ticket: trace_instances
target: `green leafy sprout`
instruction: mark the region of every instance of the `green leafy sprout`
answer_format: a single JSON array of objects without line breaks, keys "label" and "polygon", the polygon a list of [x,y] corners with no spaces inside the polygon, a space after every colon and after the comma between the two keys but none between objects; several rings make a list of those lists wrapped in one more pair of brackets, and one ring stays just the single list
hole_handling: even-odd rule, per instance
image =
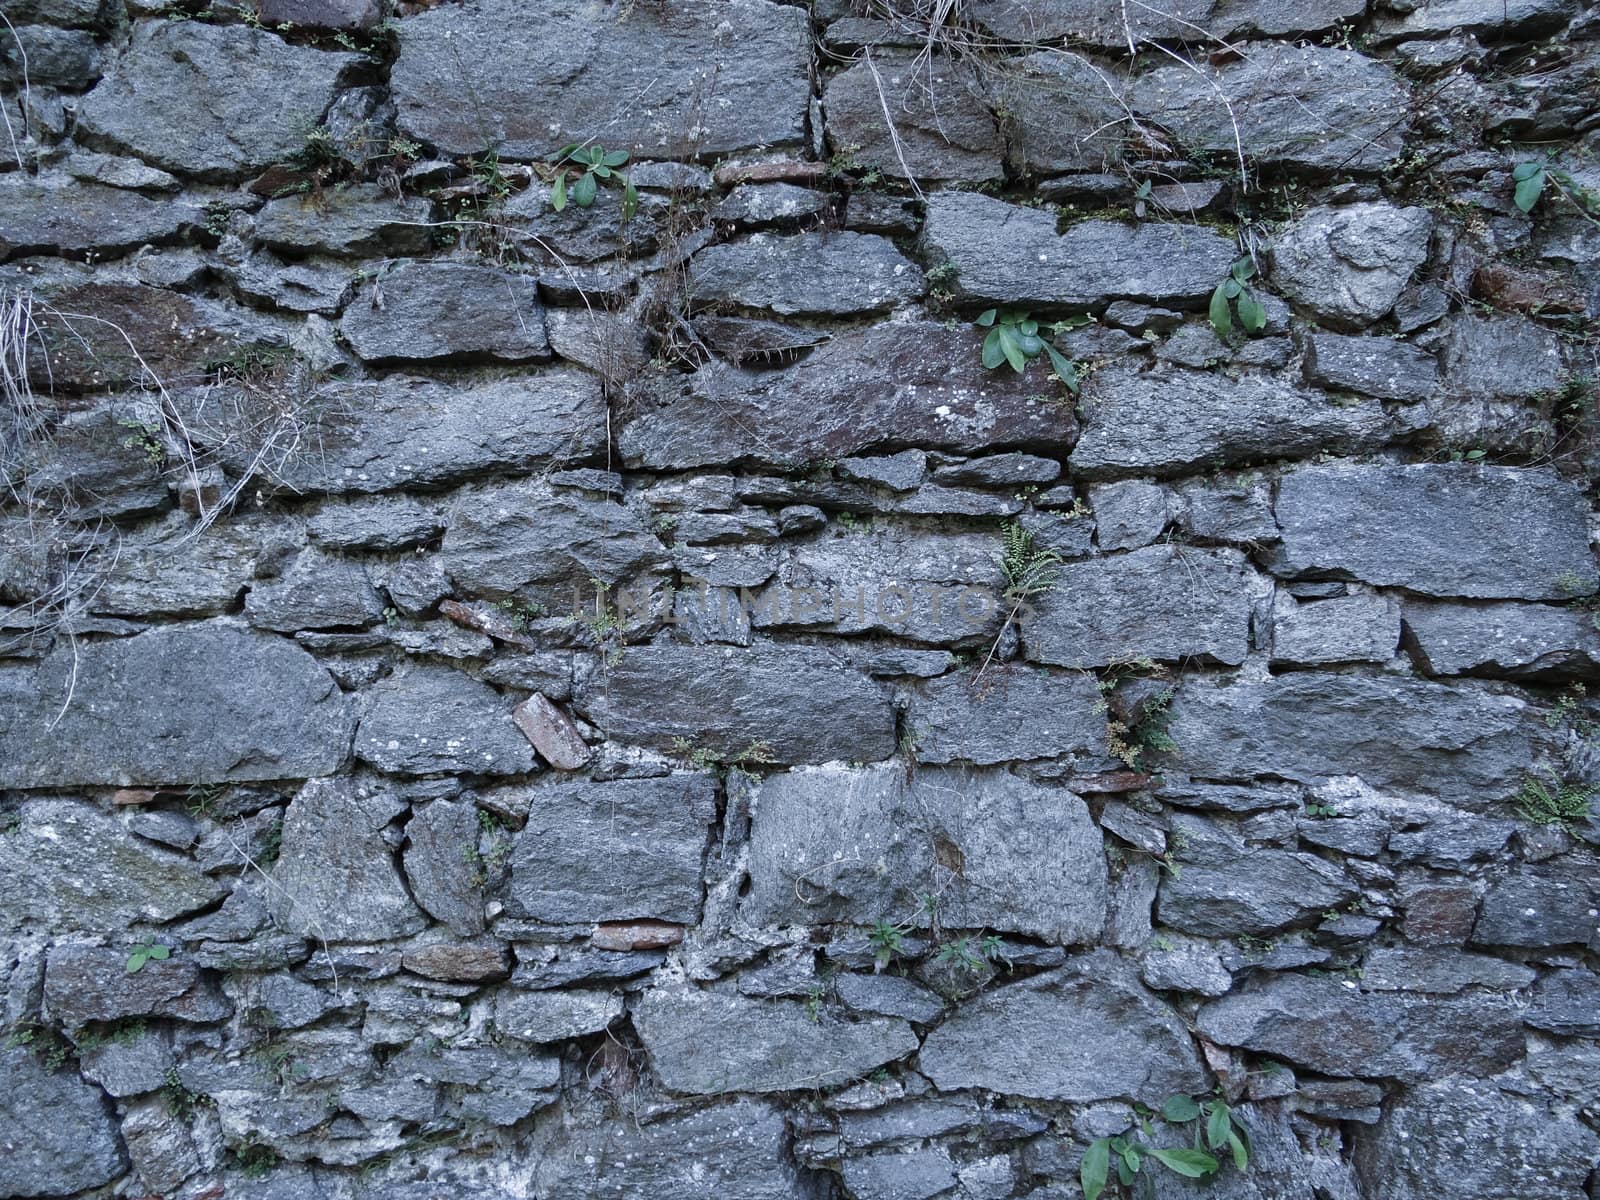
[{"label": "green leafy sprout", "polygon": [[1543,825],[1564,828],[1586,821],[1590,816],[1591,800],[1600,787],[1552,778],[1547,782],[1536,777],[1529,777],[1518,792],[1516,800],[1519,813],[1528,820]]},{"label": "green leafy sprout", "polygon": [[[557,168],[550,194],[551,207],[557,212],[564,211],[569,199],[580,208],[589,208],[595,201],[601,181],[611,182],[621,180],[623,187],[622,220],[629,220],[637,211],[639,204],[638,195],[630,179],[617,170],[628,162],[629,154],[624,151],[607,151],[600,144],[586,146],[573,142],[551,156]],[[568,184],[569,172],[564,164],[570,164],[575,168],[573,182]]]},{"label": "green leafy sprout", "polygon": [[1086,1200],[1098,1200],[1107,1188],[1114,1165],[1117,1180],[1124,1188],[1131,1187],[1142,1169],[1153,1161],[1178,1175],[1193,1179],[1207,1179],[1219,1174],[1225,1153],[1242,1172],[1250,1162],[1248,1133],[1222,1098],[1203,1100],[1180,1094],[1169,1097],[1162,1106],[1159,1116],[1169,1127],[1191,1127],[1192,1147],[1172,1148],[1153,1146],[1154,1131],[1149,1110],[1137,1105],[1138,1124],[1117,1137],[1096,1139],[1089,1147],[1080,1162],[1080,1181]]},{"label": "green leafy sprout", "polygon": [[1209,307],[1209,319],[1219,337],[1227,337],[1234,328],[1233,315],[1237,313],[1239,325],[1249,334],[1258,333],[1266,324],[1266,311],[1247,284],[1257,274],[1254,262],[1247,256],[1235,261],[1228,275],[1217,285],[1212,294]]},{"label": "green leafy sprout", "polygon": [[151,960],[161,961],[170,958],[170,949],[166,946],[149,939],[135,946],[124,965],[126,973],[131,974],[139,972]]},{"label": "green leafy sprout", "polygon": [[975,324],[989,330],[982,344],[982,364],[991,371],[1007,363],[1019,374],[1042,352],[1048,356],[1055,377],[1075,396],[1080,392],[1081,378],[1077,366],[1060,353],[1040,332],[1040,323],[1023,310],[991,308],[980,314]]}]

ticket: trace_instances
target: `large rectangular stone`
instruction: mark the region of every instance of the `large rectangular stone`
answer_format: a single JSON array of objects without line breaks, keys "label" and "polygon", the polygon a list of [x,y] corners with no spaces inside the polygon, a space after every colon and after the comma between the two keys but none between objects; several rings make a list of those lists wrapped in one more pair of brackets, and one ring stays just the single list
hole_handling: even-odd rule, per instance
[{"label": "large rectangular stone", "polygon": [[1433,596],[1490,599],[1569,599],[1596,591],[1597,575],[1587,532],[1588,506],[1580,489],[1551,470],[1465,464],[1383,465],[1339,463],[1298,468],[1280,481],[1275,511],[1284,546],[1278,568],[1285,575],[1352,577],[1377,585],[1396,586]]},{"label": "large rectangular stone", "polygon": [[865,768],[826,767],[771,776],[761,785],[756,800],[749,861],[750,889],[740,911],[756,924],[899,923],[923,927],[931,921],[923,897],[937,896],[939,923],[950,928],[983,928],[1024,933],[1067,945],[1095,941],[1105,925],[1106,871],[1101,835],[1082,800],[1066,789],[1031,783],[1001,770],[921,769],[909,777],[897,764]]},{"label": "large rectangular stone", "polygon": [[1592,678],[1600,669],[1600,635],[1593,612],[1574,608],[1504,602],[1478,605],[1417,600],[1406,603],[1403,612],[1406,646],[1421,670],[1437,676],[1470,673],[1528,679]]},{"label": "large rectangular stone", "polygon": [[888,690],[830,651],[817,647],[764,644],[747,649],[660,645],[627,648],[620,661],[590,674],[575,689],[574,708],[612,738],[670,751],[688,746],[728,758],[756,750],[779,763],[882,760],[895,753],[895,719]]},{"label": "large rectangular stone", "polygon": [[701,871],[707,843],[707,830],[717,814],[711,777],[701,774],[685,774],[653,779],[569,783],[529,789],[529,814],[512,848],[508,912],[556,925],[651,918],[686,924],[698,923],[701,897]]},{"label": "large rectangular stone", "polygon": [[1249,649],[1252,608],[1267,595],[1268,587],[1240,551],[1159,544],[1119,555],[1060,566],[1054,587],[1033,602],[1033,610],[1022,621],[1024,654],[1032,661],[1067,667],[1093,667],[1141,659],[1172,660],[1203,658],[1230,665],[1242,663]]},{"label": "large rectangular stone", "polygon": [[1017,665],[993,668],[979,677],[969,672],[950,673],[917,686],[904,719],[917,761],[930,763],[962,761],[984,764],[1075,755],[1102,757],[1107,754],[1105,702],[1093,678],[1081,672],[1058,672]]},{"label": "large rectangular stone", "polygon": [[1516,793],[1536,755],[1554,736],[1528,699],[1486,684],[1447,685],[1401,676],[1368,676],[1305,671],[1258,680],[1191,677],[1179,683],[1167,732],[1177,744],[1177,761],[1195,778],[1242,781],[1262,776],[1311,783],[1354,774],[1374,787],[1418,790],[1438,795],[1464,808],[1480,812]]}]

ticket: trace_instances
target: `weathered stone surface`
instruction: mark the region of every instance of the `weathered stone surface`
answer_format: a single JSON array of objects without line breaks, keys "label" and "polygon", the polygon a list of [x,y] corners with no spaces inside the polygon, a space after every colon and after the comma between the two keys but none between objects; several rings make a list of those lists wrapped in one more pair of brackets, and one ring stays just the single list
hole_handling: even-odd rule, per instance
[{"label": "weathered stone surface", "polygon": [[1253,161],[1310,169],[1371,171],[1399,158],[1410,105],[1409,89],[1388,65],[1350,50],[1277,44],[1251,47],[1250,52],[1213,71],[1186,63],[1165,65],[1135,79],[1130,90],[1133,108],[1172,131],[1185,146],[1233,158],[1238,152]]},{"label": "weathered stone surface", "polygon": [[1392,308],[1415,270],[1426,260],[1433,217],[1423,208],[1400,208],[1384,202],[1363,202],[1340,208],[1313,209],[1279,232],[1272,245],[1272,283],[1290,299],[1337,329],[1358,330],[1385,315]]},{"label": "weathered stone surface", "polygon": [[[1284,538],[1280,573],[1348,577],[1436,596],[1482,599],[1569,599],[1594,592],[1598,580],[1586,529],[1586,505],[1577,488],[1551,471],[1449,463],[1406,466],[1338,464],[1310,466],[1291,472],[1280,481],[1275,511]],[[1519,514],[1515,524],[1503,520],[1511,512]]]},{"label": "weathered stone surface", "polygon": [[1100,950],[1076,958],[1065,967],[991,990],[967,1002],[926,1037],[919,1060],[922,1071],[941,1089],[980,1088],[1002,1094],[1079,1102],[1124,1098],[1158,1103],[1171,1093],[1203,1091],[1206,1077],[1190,1036],[1178,1016],[1142,987],[1132,968],[1112,952]]},{"label": "weathered stone surface", "polygon": [[1307,337],[1304,370],[1307,381],[1315,385],[1398,401],[1413,402],[1428,399],[1438,383],[1438,363],[1434,356],[1407,343],[1381,337],[1363,337],[1316,333]]},{"label": "weathered stone surface", "polygon": [[245,614],[252,626],[286,633],[306,629],[373,625],[382,619],[384,604],[360,563],[312,550],[302,552],[280,578],[253,586],[246,599]]},{"label": "weathered stone surface", "polygon": [[1178,685],[1168,732],[1180,748],[1177,756],[1193,775],[1214,780],[1272,776],[1310,783],[1353,773],[1375,787],[1412,788],[1441,795],[1464,808],[1480,810],[1517,791],[1528,765],[1548,740],[1545,725],[1524,699],[1484,685],[1449,686],[1408,678],[1378,678],[1318,672],[1297,672],[1258,682],[1192,678]]},{"label": "weathered stone surface", "polygon": [[307,653],[280,639],[219,624],[161,627],[133,637],[66,648],[33,667],[0,667],[0,787],[193,783],[306,777],[335,771],[348,754],[352,713],[330,676]]},{"label": "weathered stone surface", "polygon": [[[950,928],[984,928],[1025,933],[1058,943],[1093,942],[1104,925],[1106,876],[1101,837],[1080,798],[1063,789],[1031,783],[998,770],[920,769],[908,779],[901,767],[889,764],[868,768],[822,767],[768,777],[757,794],[749,860],[750,888],[741,908],[746,920],[759,924],[927,922],[920,896],[940,895],[940,922]],[[1012,835],[1023,828],[1030,834],[1019,842]]]},{"label": "weathered stone surface", "polygon": [[79,128],[94,143],[104,143],[179,174],[236,180],[303,150],[306,131],[321,123],[341,78],[360,61],[359,56],[292,46],[273,34],[244,26],[156,20],[135,23],[132,42],[108,76],[84,99],[78,115]]},{"label": "weathered stone surface", "polygon": [[1364,993],[1335,979],[1275,973],[1253,986],[1209,1003],[1200,1010],[1195,1022],[1200,1034],[1219,1045],[1251,1049],[1334,1076],[1390,1077],[1413,1083],[1456,1072],[1492,1074],[1510,1066],[1522,1054],[1523,1040],[1516,1002],[1502,996],[1422,997],[1391,993]]},{"label": "weathered stone surface", "polygon": [[690,260],[689,293],[692,304],[769,310],[781,316],[839,316],[886,309],[916,298],[922,292],[922,275],[917,265],[902,255],[888,239],[874,235],[839,231],[782,236],[759,233],[745,240],[709,246]]},{"label": "weathered stone surface", "polygon": [[1572,1200],[1582,1194],[1584,1180],[1600,1150],[1600,1138],[1572,1116],[1555,1113],[1536,1100],[1499,1090],[1472,1072],[1459,1077],[1430,1081],[1392,1100],[1379,1124],[1357,1131],[1354,1158],[1357,1176],[1365,1190],[1379,1191],[1389,1200],[1439,1200],[1446,1197],[1490,1196],[1511,1191],[1522,1200]]},{"label": "weathered stone surface", "polygon": [[38,800],[23,804],[8,835],[0,836],[0,907],[8,926],[23,925],[44,932],[81,930],[117,933],[136,921],[162,923],[211,905],[225,893],[222,885],[202,874],[191,860],[130,835],[116,818],[90,805],[64,800]]},{"label": "weathered stone surface", "polygon": [[1106,752],[1106,722],[1103,699],[1093,680],[1083,674],[1022,668],[993,669],[981,680],[963,672],[949,674],[920,686],[912,693],[905,719],[917,761],[931,763],[969,761],[980,765],[1067,755],[1103,756]]},{"label": "weathered stone surface", "polygon": [[546,762],[561,770],[575,770],[584,766],[592,756],[592,752],[569,717],[543,695],[536,693],[513,710],[513,720]]},{"label": "weathered stone surface", "polygon": [[1455,31],[1484,32],[1500,35],[1518,34],[1525,37],[1554,32],[1577,12],[1579,5],[1573,0],[1433,0],[1407,11],[1384,14],[1375,23],[1375,31],[1385,38],[1424,37],[1451,33]]},{"label": "weathered stone surface", "polygon": [[511,704],[494,689],[448,667],[415,664],[365,690],[366,707],[355,736],[356,755],[381,770],[401,774],[456,772],[489,775],[523,774],[534,770],[532,748],[517,730],[510,717]]},{"label": "weathered stone surface", "polygon": [[938,995],[902,976],[886,974],[867,974],[845,973],[834,979],[834,990],[841,1002],[857,1010],[898,1017],[918,1023],[931,1023],[943,1013],[946,1004]]},{"label": "weathered stone surface", "polygon": [[749,461],[794,468],[822,457],[843,458],[874,447],[908,443],[963,452],[1020,447],[1061,447],[1070,444],[1076,427],[1067,408],[1037,399],[1041,377],[984,371],[971,332],[928,322],[906,322],[841,333],[790,369],[761,371],[710,364],[689,375],[646,375],[629,389],[633,415],[620,429],[618,444],[626,465],[670,469]]},{"label": "weathered stone surface", "polygon": [[1210,294],[1238,255],[1234,244],[1208,229],[1191,225],[1156,223],[1132,225],[1105,221],[1083,221],[1057,235],[1055,215],[1047,211],[1015,205],[976,193],[942,192],[929,195],[921,245],[934,264],[948,264],[957,274],[947,286],[957,299],[1018,305],[1097,306],[1119,299],[1159,302],[1197,300]]},{"label": "weathered stone surface", "polygon": [[531,480],[501,488],[491,487],[466,491],[458,498],[442,548],[442,564],[459,586],[484,595],[506,595],[525,585],[568,582],[585,586],[593,578],[612,584],[643,571],[666,565],[665,549],[634,511],[621,505],[553,489],[538,480]]},{"label": "weathered stone surface", "polygon": [[406,825],[407,846],[403,858],[404,871],[412,896],[427,913],[448,925],[457,934],[464,937],[480,934],[485,928],[484,905],[472,856],[478,851],[479,821],[474,806],[440,799],[419,810]]},{"label": "weathered stone surface", "polygon": [[32,1047],[21,1045],[0,1049],[0,1075],[7,1083],[0,1091],[0,1148],[6,1153],[8,1189],[17,1197],[55,1196],[74,1193],[108,1183],[126,1171],[127,1163],[117,1132],[117,1124],[102,1092],[79,1079],[74,1071],[48,1071]]},{"label": "weathered stone surface", "polygon": [[1035,612],[1022,625],[1024,655],[1032,661],[1067,667],[1091,667],[1143,658],[1166,660],[1202,657],[1233,666],[1243,661],[1248,649],[1252,604],[1265,594],[1266,586],[1240,552],[1153,545],[1127,554],[1060,566],[1055,587],[1034,602]]},{"label": "weathered stone surface", "polygon": [[[911,55],[892,50],[873,53],[872,63],[862,60],[829,79],[823,95],[827,132],[834,149],[859,164],[900,179],[985,181],[1002,177],[1003,139],[975,71],[937,54],[926,66],[915,64]],[[893,124],[892,131],[883,111],[887,101]]]},{"label": "weathered stone surface", "polygon": [[680,738],[699,748],[729,757],[762,746],[781,764],[839,760],[871,762],[889,757],[895,750],[895,723],[887,691],[828,650],[817,647],[762,645],[741,649],[658,645],[628,649],[621,662],[580,682],[575,690],[575,708],[610,737],[671,751]]},{"label": "weathered stone surface", "polygon": [[1312,665],[1356,661],[1386,661],[1395,655],[1401,635],[1400,604],[1392,597],[1363,592],[1302,604],[1280,591],[1275,597],[1271,659],[1276,664]]},{"label": "weathered stone surface", "polygon": [[1529,604],[1499,603],[1476,605],[1408,600],[1404,608],[1406,645],[1421,670],[1432,675],[1476,674],[1533,679],[1592,678],[1600,668],[1600,633],[1587,613],[1569,608]]},{"label": "weathered stone surface", "polygon": [[262,0],[259,12],[260,20],[270,27],[286,24],[295,27],[349,31],[369,30],[379,22],[382,16],[382,6],[379,0]]},{"label": "weathered stone surface", "polygon": [[502,943],[481,941],[476,943],[442,942],[409,949],[402,955],[402,964],[406,970],[430,979],[468,983],[494,982],[505,979],[510,973],[510,955]]},{"label": "weathered stone surface", "polygon": [[440,360],[485,360],[519,362],[549,358],[551,353],[535,278],[468,262],[409,260],[399,264],[366,286],[349,305],[340,323],[340,333],[362,360],[374,363]]},{"label": "weathered stone surface", "polygon": [[[627,149],[636,157],[713,157],[751,148],[799,143],[803,138],[809,93],[809,37],[805,13],[765,0],[693,0],[665,12],[645,5],[599,25],[586,5],[569,0],[541,0],[532,8],[515,0],[481,0],[471,8],[428,11],[400,22],[400,52],[391,75],[400,128],[451,156],[481,154],[487,141],[504,158],[541,158],[566,144],[602,136],[608,149]],[[630,97],[619,112],[617,97]]]},{"label": "weathered stone surface", "polygon": [[1219,38],[1315,34],[1366,14],[1362,0],[1179,0],[1160,6],[1117,8],[1090,0],[975,0],[973,15],[998,35],[1014,41],[1054,40],[1068,38],[1104,49],[1126,51],[1130,37],[1140,44],[1155,39],[1193,41],[1207,33]]},{"label": "weathered stone surface", "polygon": [[956,1168],[948,1151],[940,1147],[849,1156],[843,1161],[841,1175],[849,1195],[867,1200],[926,1200],[932,1197],[951,1192],[957,1182]]},{"label": "weathered stone surface", "polygon": [[295,254],[323,253],[336,255],[369,256],[423,254],[433,247],[429,223],[432,205],[423,197],[407,196],[395,197],[376,184],[356,184],[328,190],[315,197],[288,197],[270,200],[256,216],[255,236],[267,245]]},{"label": "weathered stone surface", "polygon": [[136,407],[115,404],[63,415],[50,440],[35,445],[22,459],[27,479],[23,489],[39,497],[40,506],[61,507],[76,520],[138,516],[161,510],[169,505],[169,488],[160,465],[133,432],[142,415]]},{"label": "weathered stone surface", "polygon": [[1593,1037],[1600,1036],[1600,978],[1590,971],[1581,969],[1566,969],[1552,972],[1539,981],[1533,990],[1531,1002],[1524,1019],[1528,1026],[1564,1036]]},{"label": "weathered stone surface", "polygon": [[1187,933],[1213,937],[1274,935],[1292,927],[1316,923],[1328,910],[1341,908],[1357,897],[1360,888],[1344,872],[1315,855],[1252,847],[1248,851],[1211,855],[1183,863],[1181,872],[1164,875],[1160,884],[1158,922]]},{"label": "weathered stone surface", "polygon": [[149,528],[147,536],[127,538],[120,547],[105,582],[93,598],[93,610],[102,614],[130,616],[203,616],[233,609],[258,571],[298,551],[303,541],[294,525],[240,517],[214,524],[197,535],[187,521],[176,519]]},{"label": "weathered stone surface", "polygon": [[753,628],[797,626],[818,628],[841,634],[877,630],[923,642],[958,640],[993,633],[999,625],[1003,581],[995,539],[983,534],[931,534],[911,541],[892,530],[845,530],[837,536],[797,544],[780,558],[776,579],[749,602],[750,618]]},{"label": "weathered stone surface", "polygon": [[808,1186],[787,1152],[789,1142],[784,1111],[774,1106],[747,1098],[639,1124],[566,1123],[550,1152],[539,1157],[534,1172],[535,1187],[546,1196],[583,1196],[592,1200],[633,1200],[637,1197],[715,1195],[721,1200],[795,1200]]},{"label": "weathered stone surface", "polygon": [[1009,59],[999,66],[993,86],[993,103],[1005,116],[1009,159],[1016,170],[1027,172],[1091,171],[1112,169],[1121,159],[1124,110],[1120,107],[1122,82],[1113,68],[1065,51],[1050,50]]},{"label": "weathered stone surface", "polygon": [[403,883],[392,852],[382,833],[404,808],[404,802],[370,785],[345,778],[307,782],[291,803],[284,818],[280,856],[272,871],[274,886],[268,899],[279,927],[326,941],[371,940],[407,936],[427,924]]},{"label": "weathered stone surface", "polygon": [[1467,398],[1490,398],[1528,400],[1559,391],[1564,381],[1560,342],[1553,332],[1524,317],[1460,315],[1451,322],[1443,353],[1446,388],[1437,407],[1444,414]]},{"label": "weathered stone surface", "polygon": [[[522,471],[565,458],[582,458],[600,451],[605,439],[605,411],[599,382],[594,376],[567,368],[550,368],[447,384],[415,377],[391,376],[382,380],[328,384],[317,393],[313,424],[305,435],[316,449],[290,457],[274,470],[272,482],[303,492],[378,492],[406,486],[431,487],[498,470]],[[244,467],[247,456],[223,453],[235,470]],[[214,430],[219,439],[230,431],[225,420]]]},{"label": "weathered stone surface", "polygon": [[623,1006],[621,993],[594,990],[544,991],[523,991],[503,989],[496,994],[494,1016],[496,1029],[512,1037],[534,1043],[551,1043],[603,1030],[622,1014]]},{"label": "weathered stone surface", "polygon": [[1361,988],[1367,991],[1393,991],[1456,994],[1470,987],[1481,987],[1505,991],[1526,988],[1536,977],[1531,968],[1499,958],[1432,947],[1391,946],[1373,948],[1362,963]]},{"label": "weathered stone surface", "polygon": [[756,1000],[732,994],[681,986],[648,991],[633,1010],[633,1021],[658,1076],[669,1091],[696,1094],[715,1094],[732,1091],[767,1092],[821,1088],[845,1083],[917,1050],[918,1040],[907,1023],[894,1018],[872,1017],[852,1021],[831,1017],[815,1020],[801,1001]]},{"label": "weathered stone surface", "polygon": [[91,1021],[113,1021],[126,1017],[157,1017],[201,1023],[225,1020],[234,1010],[211,983],[204,981],[196,964],[179,954],[164,960],[148,960],[137,973],[126,971],[127,951],[85,946],[58,946],[50,952],[45,976],[44,999],[50,1019],[70,1028],[79,1028]]},{"label": "weathered stone surface", "polygon": [[1593,863],[1578,862],[1570,866],[1547,864],[1517,866],[1487,889],[1471,938],[1474,944],[1542,948],[1573,944],[1594,946],[1600,943],[1600,887],[1593,874]]},{"label": "weathered stone surface", "polygon": [[173,239],[201,215],[195,207],[177,200],[151,198],[132,191],[86,183],[47,183],[22,171],[0,176],[0,257],[0,261],[25,254],[54,252],[78,257],[89,253],[108,254]]},{"label": "weathered stone surface", "polygon": [[566,783],[530,789],[527,824],[516,837],[511,852],[510,908],[515,914],[557,924],[650,918],[685,924],[698,922],[701,896],[700,874],[707,843],[707,829],[716,814],[712,781],[707,775],[685,774],[653,779]]},{"label": "weathered stone surface", "polygon": [[1320,393],[1288,386],[1281,382],[1253,374],[1234,380],[1212,373],[1173,369],[1142,372],[1135,366],[1117,364],[1093,374],[1084,391],[1085,428],[1070,458],[1074,469],[1088,476],[1170,474],[1216,465],[1374,449],[1408,431],[1406,423],[1387,414],[1377,400],[1341,404]]}]

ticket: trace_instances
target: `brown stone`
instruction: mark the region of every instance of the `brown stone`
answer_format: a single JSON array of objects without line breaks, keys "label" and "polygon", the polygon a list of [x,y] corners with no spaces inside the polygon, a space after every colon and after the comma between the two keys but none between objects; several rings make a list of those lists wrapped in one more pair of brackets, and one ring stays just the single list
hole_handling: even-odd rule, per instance
[{"label": "brown stone", "polygon": [[777,160],[750,164],[730,164],[718,167],[712,176],[719,187],[728,187],[742,183],[755,183],[785,181],[800,182],[810,182],[826,177],[829,165],[825,163],[794,160]]},{"label": "brown stone", "polygon": [[1404,936],[1413,944],[1425,946],[1459,946],[1465,944],[1473,928],[1477,910],[1477,896],[1469,885],[1457,883],[1423,883],[1404,890],[1401,895]]},{"label": "brown stone", "polygon": [[683,940],[684,929],[681,925],[653,920],[605,923],[597,926],[591,942],[596,949],[619,951],[662,949],[678,944]]},{"label": "brown stone", "polygon": [[134,788],[123,788],[114,792],[112,798],[114,804],[119,806],[148,804],[157,799],[160,793],[156,789]]},{"label": "brown stone", "polygon": [[592,754],[572,720],[541,693],[535,691],[532,696],[514,709],[512,715],[517,726],[533,745],[541,757],[554,767],[563,770],[577,770],[588,762]]},{"label": "brown stone", "polygon": [[538,641],[520,632],[508,617],[484,606],[473,606],[455,600],[447,599],[440,602],[439,607],[441,614],[463,627],[482,633],[499,641],[529,649],[537,648]]},{"label": "brown stone", "polygon": [[434,980],[482,982],[504,979],[510,974],[510,963],[505,947],[500,943],[480,942],[476,943],[441,943],[412,949],[402,954],[402,964],[405,969]]},{"label": "brown stone", "polygon": [[1586,304],[1583,292],[1572,286],[1567,276],[1557,271],[1494,262],[1485,264],[1477,271],[1474,289],[1479,297],[1500,309],[1545,314],[1572,314],[1585,312]]}]

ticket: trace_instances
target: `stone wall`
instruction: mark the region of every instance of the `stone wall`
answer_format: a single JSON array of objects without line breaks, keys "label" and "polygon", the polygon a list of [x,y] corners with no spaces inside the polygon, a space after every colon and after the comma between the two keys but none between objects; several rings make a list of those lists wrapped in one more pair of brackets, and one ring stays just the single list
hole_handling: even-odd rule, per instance
[{"label": "stone wall", "polygon": [[[260,0],[5,0],[0,43],[0,368],[5,495],[0,517],[0,1193],[21,1196],[851,1200],[1078,1198],[1084,1152],[1180,1094],[1218,1113],[1216,1177],[1188,1180],[1146,1158],[1138,1195],[1236,1200],[1579,1200],[1600,1196],[1600,959],[1595,678],[1600,675],[1600,581],[1591,547],[1600,262],[1600,18],[1577,0],[981,0],[787,4],[758,0]],[[1187,1146],[1181,1100],[1141,1138]],[[555,162],[570,142],[611,174]]]}]

